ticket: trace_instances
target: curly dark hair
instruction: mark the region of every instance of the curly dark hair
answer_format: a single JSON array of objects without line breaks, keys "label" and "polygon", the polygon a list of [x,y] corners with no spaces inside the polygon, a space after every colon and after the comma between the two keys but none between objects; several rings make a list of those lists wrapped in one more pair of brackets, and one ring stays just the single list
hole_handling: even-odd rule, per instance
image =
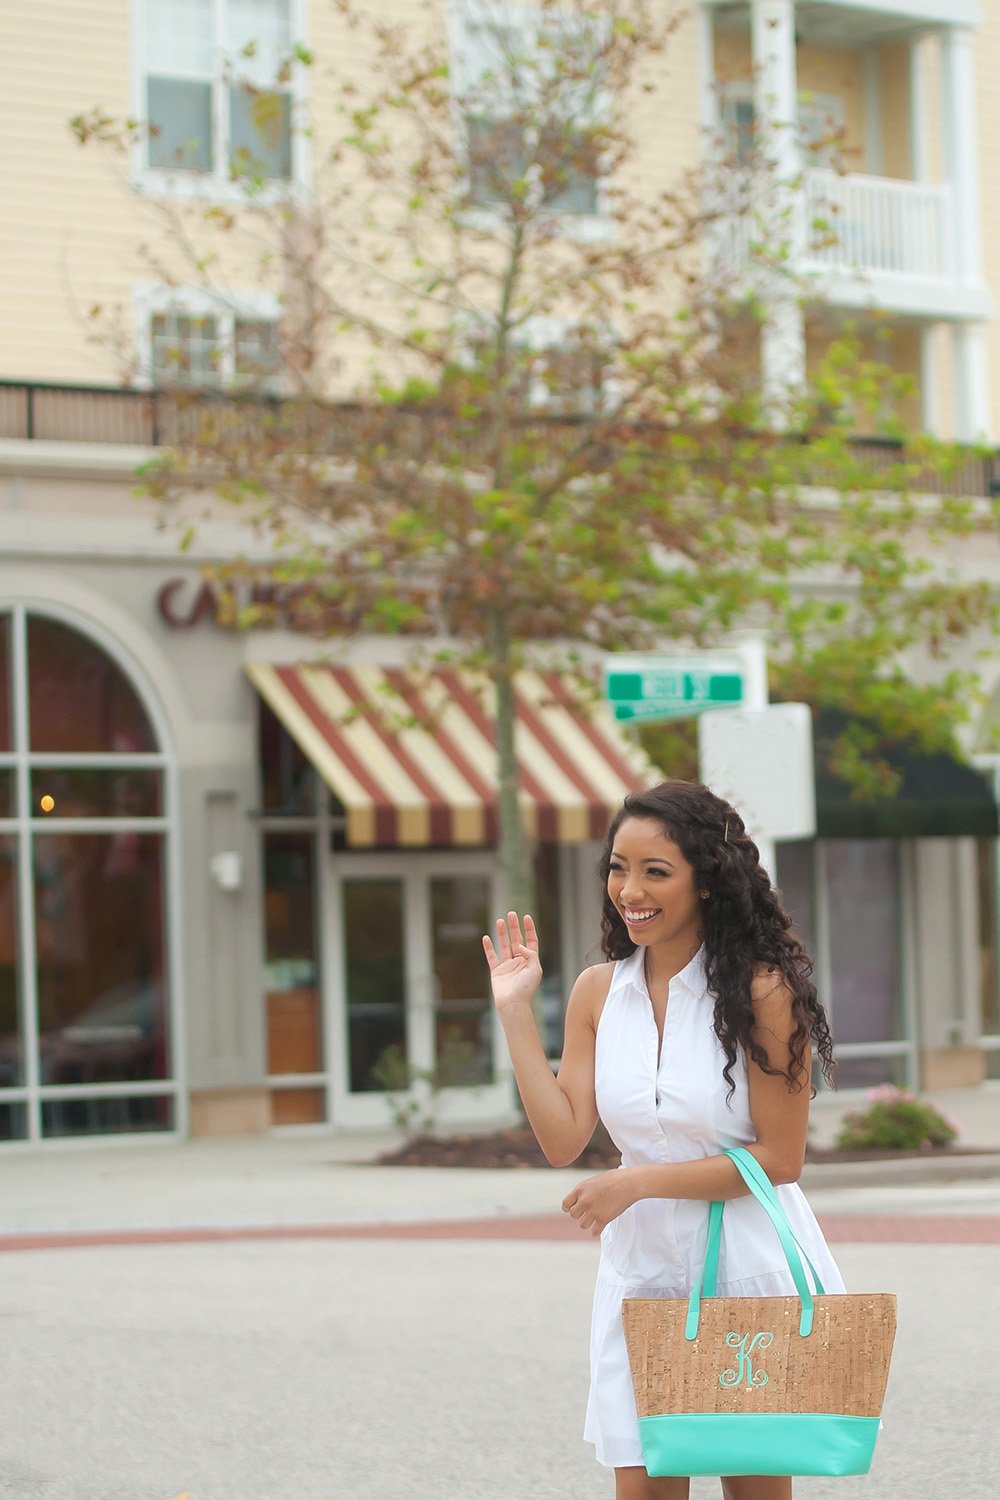
[{"label": "curly dark hair", "polygon": [[[601,921],[603,954],[610,960],[624,959],[637,951],[623,920],[606,891],[614,840],[623,822],[633,817],[658,822],[693,868],[696,888],[710,893],[704,904],[702,928],[708,986],[715,1000],[714,1029],[727,1059],[723,1072],[731,1098],[735,1089],[732,1071],[741,1046],[765,1073],[786,1078],[790,1092],[798,1092],[809,1080],[806,1060],[810,1041],[815,1044],[826,1080],[833,1084],[835,1068],[829,1024],[812,979],[813,964],[760,861],[759,852],[737,810],[702,784],[670,779],[651,788],[628,795],[610,824],[598,869],[604,886]],[[779,974],[791,993],[795,1029],[790,1039],[791,1060],[787,1069],[774,1068],[757,1039],[751,993],[752,981],[762,965]]]}]

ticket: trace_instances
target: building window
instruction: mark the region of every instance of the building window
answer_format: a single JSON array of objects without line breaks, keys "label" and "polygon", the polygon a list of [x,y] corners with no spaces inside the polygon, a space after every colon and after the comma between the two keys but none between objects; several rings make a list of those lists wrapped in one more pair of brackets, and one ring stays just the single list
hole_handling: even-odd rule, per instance
[{"label": "building window", "polygon": [[[797,141],[805,166],[838,167],[842,161],[844,128],[844,100],[839,96],[810,90],[799,92],[797,108]],[[736,81],[721,86],[719,94],[719,115],[723,148],[729,160],[744,166],[753,164],[767,142],[760,140],[751,82]]]},{"label": "building window", "polygon": [[324,1120],[326,1113],[326,1093],[321,1081],[312,1081],[323,1072],[323,1025],[316,923],[317,880],[316,867],[317,844],[312,828],[304,831],[266,829],[263,845],[267,1071],[272,1083],[271,1103],[273,1124],[304,1124]]},{"label": "building window", "polygon": [[156,388],[175,387],[194,389],[230,388],[257,389],[276,394],[280,387],[280,350],[276,317],[264,317],[250,312],[246,317],[228,308],[208,312],[176,302],[148,312],[148,364],[150,381]]},{"label": "building window", "polygon": [[603,350],[584,340],[577,340],[568,334],[561,340],[550,344],[539,351],[533,360],[531,374],[530,400],[533,407],[561,415],[583,415],[596,412],[605,404],[607,389],[607,359]]},{"label": "building window", "polygon": [[753,159],[756,145],[755,134],[756,129],[755,112],[752,97],[735,86],[729,86],[721,91],[719,104],[723,146],[729,158],[744,165]]},{"label": "building window", "polygon": [[147,168],[166,173],[197,175],[225,180],[288,180],[292,175],[292,116],[290,0],[141,0],[144,26],[142,107],[148,126]]},{"label": "building window", "polygon": [[601,116],[603,30],[591,22],[527,11],[494,15],[468,4],[459,15],[452,33],[453,85],[463,125],[470,205],[487,210],[514,209],[532,188],[541,194],[542,204],[554,214],[574,217],[599,213],[600,179],[599,123]]},{"label": "building window", "polygon": [[849,1089],[888,1084],[913,1085],[916,1039],[906,1000],[903,958],[903,899],[900,876],[901,843],[890,839],[831,840],[779,843],[777,853],[778,882],[787,910],[816,963],[814,978],[832,1023],[838,1064],[838,1085]]},{"label": "building window", "polygon": [[128,674],[99,643],[63,621],[18,606],[0,614],[0,825],[0,1138],[79,1135],[172,1129],[176,1110],[167,933],[170,793],[165,759],[149,714]]},{"label": "building window", "polygon": [[[580,416],[600,411],[607,403],[611,391],[610,368],[614,341],[609,331],[576,329],[558,319],[538,317],[528,320],[509,337],[508,391],[528,410],[558,416]],[[467,342],[470,363],[491,371],[495,338],[485,323],[477,328]]]}]

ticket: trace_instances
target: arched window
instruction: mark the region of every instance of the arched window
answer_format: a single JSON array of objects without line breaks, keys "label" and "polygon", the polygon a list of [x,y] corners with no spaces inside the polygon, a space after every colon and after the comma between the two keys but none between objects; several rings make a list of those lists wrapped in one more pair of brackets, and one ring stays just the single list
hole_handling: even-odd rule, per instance
[{"label": "arched window", "polygon": [[174,1128],[175,1105],[167,955],[168,767],[163,745],[143,696],[115,652],[63,618],[16,606],[0,613],[0,1138],[28,1138]]}]

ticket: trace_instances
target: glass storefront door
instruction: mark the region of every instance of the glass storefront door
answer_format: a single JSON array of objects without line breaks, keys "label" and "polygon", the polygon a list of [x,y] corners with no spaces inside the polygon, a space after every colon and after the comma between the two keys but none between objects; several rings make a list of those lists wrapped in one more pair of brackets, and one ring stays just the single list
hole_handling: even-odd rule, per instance
[{"label": "glass storefront door", "polygon": [[179,1124],[167,941],[172,788],[169,763],[150,709],[111,648],[63,618],[18,605],[0,611],[0,1140],[173,1130]]},{"label": "glass storefront door", "polygon": [[496,912],[495,861],[491,854],[333,855],[330,948],[331,956],[331,1025],[342,1039],[341,1065],[335,1074],[333,1115],[336,1123],[388,1126],[393,1120],[385,1095],[408,1089],[442,1120],[488,1117],[503,1109],[510,1096],[509,1079],[497,1077],[498,1034],[481,940]]},{"label": "glass storefront door", "polygon": [[341,883],[344,951],[344,1029],[346,1036],[347,1090],[352,1094],[376,1092],[407,1085],[410,1054],[408,1042],[406,939],[405,926],[406,888],[402,879],[356,876],[345,878]]}]

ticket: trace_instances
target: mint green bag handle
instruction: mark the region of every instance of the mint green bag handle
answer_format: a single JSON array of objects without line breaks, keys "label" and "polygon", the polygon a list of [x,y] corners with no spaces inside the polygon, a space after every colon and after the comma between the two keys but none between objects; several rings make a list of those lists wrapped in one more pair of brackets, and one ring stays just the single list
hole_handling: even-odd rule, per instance
[{"label": "mint green bag handle", "polygon": [[[799,1254],[806,1268],[811,1273],[815,1294],[824,1294],[824,1289],[819,1274],[789,1225],[783,1206],[777,1193],[766,1173],[752,1153],[743,1148],[736,1148],[726,1152],[740,1169],[744,1168],[754,1177],[759,1188],[771,1201],[773,1205],[783,1218],[793,1237]],[[714,1295],[715,1287],[714,1279],[710,1290],[706,1290],[705,1295]]]},{"label": "mint green bag handle", "polygon": [[[758,1162],[743,1147],[724,1152],[735,1164],[750,1192],[763,1207],[776,1231],[801,1302],[799,1332],[804,1338],[811,1333],[813,1325],[813,1295],[807,1280],[798,1246],[781,1203],[772,1185]],[[715,1294],[724,1207],[724,1201],[715,1201],[710,1204],[708,1235],[705,1258],[701,1273],[691,1291],[684,1336],[690,1341],[697,1337],[702,1296]],[[805,1256],[818,1295],[823,1294],[823,1288],[815,1269]]]}]

